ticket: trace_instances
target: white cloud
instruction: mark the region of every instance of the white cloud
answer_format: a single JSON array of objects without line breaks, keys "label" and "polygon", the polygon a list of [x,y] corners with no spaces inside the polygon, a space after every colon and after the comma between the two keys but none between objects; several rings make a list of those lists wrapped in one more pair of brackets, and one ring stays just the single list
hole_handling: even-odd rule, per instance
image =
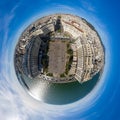
[{"label": "white cloud", "polygon": [[90,2],[84,0],[79,1],[82,3],[83,8],[91,12],[96,12],[96,10],[94,6],[93,7],[92,2]]},{"label": "white cloud", "polygon": [[60,4],[56,4],[56,7],[67,10],[76,10],[74,8],[66,5]]}]

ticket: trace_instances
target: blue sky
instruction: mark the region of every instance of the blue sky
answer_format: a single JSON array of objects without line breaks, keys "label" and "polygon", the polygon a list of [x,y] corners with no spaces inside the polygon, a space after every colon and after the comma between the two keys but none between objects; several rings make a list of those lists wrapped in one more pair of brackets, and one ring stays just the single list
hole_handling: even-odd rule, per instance
[{"label": "blue sky", "polygon": [[[120,113],[119,115],[120,107],[120,96],[119,92],[120,82],[120,72],[119,56],[120,58],[119,49],[119,42],[120,36],[119,38],[120,30],[119,32],[120,22],[120,17],[119,13],[120,9],[120,2],[117,0],[112,1],[104,0],[98,0],[100,1],[92,0],[60,0],[43,0],[45,1],[37,0],[36,1],[30,0],[5,0],[0,2],[0,104],[0,116],[1,120],[67,120],[65,119],[74,120],[120,120]],[[101,37],[106,50],[105,67],[102,77],[100,81],[92,91],[83,99],[71,104],[65,105],[51,105],[36,101],[27,94],[23,89],[19,83],[15,74],[13,62],[13,57],[15,46],[17,42],[18,38],[23,30],[33,21],[42,16],[52,13],[57,13],[55,12],[70,13],[75,14],[79,16],[83,17],[93,24],[99,33]]]}]

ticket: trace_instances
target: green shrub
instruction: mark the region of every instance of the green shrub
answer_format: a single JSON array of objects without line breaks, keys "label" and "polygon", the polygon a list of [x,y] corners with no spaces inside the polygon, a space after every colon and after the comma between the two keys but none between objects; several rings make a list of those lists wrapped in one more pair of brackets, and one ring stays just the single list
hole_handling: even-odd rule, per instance
[{"label": "green shrub", "polygon": [[65,77],[65,74],[63,73],[59,76],[61,77]]},{"label": "green shrub", "polygon": [[47,73],[47,76],[53,76],[53,73]]}]

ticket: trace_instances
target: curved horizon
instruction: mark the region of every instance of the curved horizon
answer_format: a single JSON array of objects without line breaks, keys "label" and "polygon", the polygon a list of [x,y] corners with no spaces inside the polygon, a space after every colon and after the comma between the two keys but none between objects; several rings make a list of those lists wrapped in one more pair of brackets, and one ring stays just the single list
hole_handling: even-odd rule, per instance
[{"label": "curved horizon", "polygon": [[[117,22],[115,23],[116,19],[111,20],[110,17],[112,16],[106,16],[105,10],[107,11],[104,1],[92,3],[88,2],[89,1],[84,2],[76,1],[76,2],[71,0],[70,2],[65,1],[57,2],[49,0],[43,1],[45,2],[38,1],[32,4],[29,4],[25,11],[23,8],[28,5],[27,0],[25,1],[15,2],[11,2],[6,1],[1,4],[3,7],[0,8],[3,12],[1,15],[1,23],[0,23],[2,27],[0,29],[1,33],[0,35],[1,39],[0,50],[0,82],[0,99],[1,103],[0,108],[0,113],[1,119],[8,120],[9,118],[15,120],[30,120],[28,119],[37,120],[41,119],[50,120],[64,120],[68,119],[73,120],[83,120],[81,119],[90,120],[88,119],[95,120],[107,120],[120,119],[120,115],[118,114],[120,105],[119,102],[120,98],[119,93],[120,80],[119,79],[119,59],[118,61],[119,54],[118,39],[118,32],[119,31],[114,31],[115,27],[117,29]],[[81,99],[76,102],[64,105],[52,105],[41,102],[38,101],[29,96],[19,83],[15,73],[14,66],[14,53],[15,47],[21,34],[28,25],[39,18],[39,17],[54,13],[56,13],[59,12],[75,14],[84,18],[92,24],[98,32],[104,45],[105,49],[105,64],[103,72],[101,78],[92,91],[88,95]],[[6,5],[10,6],[6,9]],[[112,6],[108,6],[109,10]],[[105,113],[109,110],[109,114]],[[115,26],[113,24],[112,20],[114,21]],[[113,13],[116,12],[114,8]],[[31,9],[35,7],[37,9]],[[114,14],[112,15],[114,18]],[[3,115],[6,114],[6,116]]]}]

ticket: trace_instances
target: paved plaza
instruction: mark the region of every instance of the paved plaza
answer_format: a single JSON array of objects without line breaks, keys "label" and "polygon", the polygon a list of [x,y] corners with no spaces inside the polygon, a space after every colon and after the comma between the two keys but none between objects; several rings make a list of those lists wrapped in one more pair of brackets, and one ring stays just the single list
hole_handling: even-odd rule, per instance
[{"label": "paved plaza", "polygon": [[61,41],[62,40],[56,40],[52,42],[50,42],[49,49],[49,54],[48,52],[49,57],[49,61],[48,72],[51,73],[58,75],[62,74],[63,72],[64,74],[66,62],[66,43]]}]

